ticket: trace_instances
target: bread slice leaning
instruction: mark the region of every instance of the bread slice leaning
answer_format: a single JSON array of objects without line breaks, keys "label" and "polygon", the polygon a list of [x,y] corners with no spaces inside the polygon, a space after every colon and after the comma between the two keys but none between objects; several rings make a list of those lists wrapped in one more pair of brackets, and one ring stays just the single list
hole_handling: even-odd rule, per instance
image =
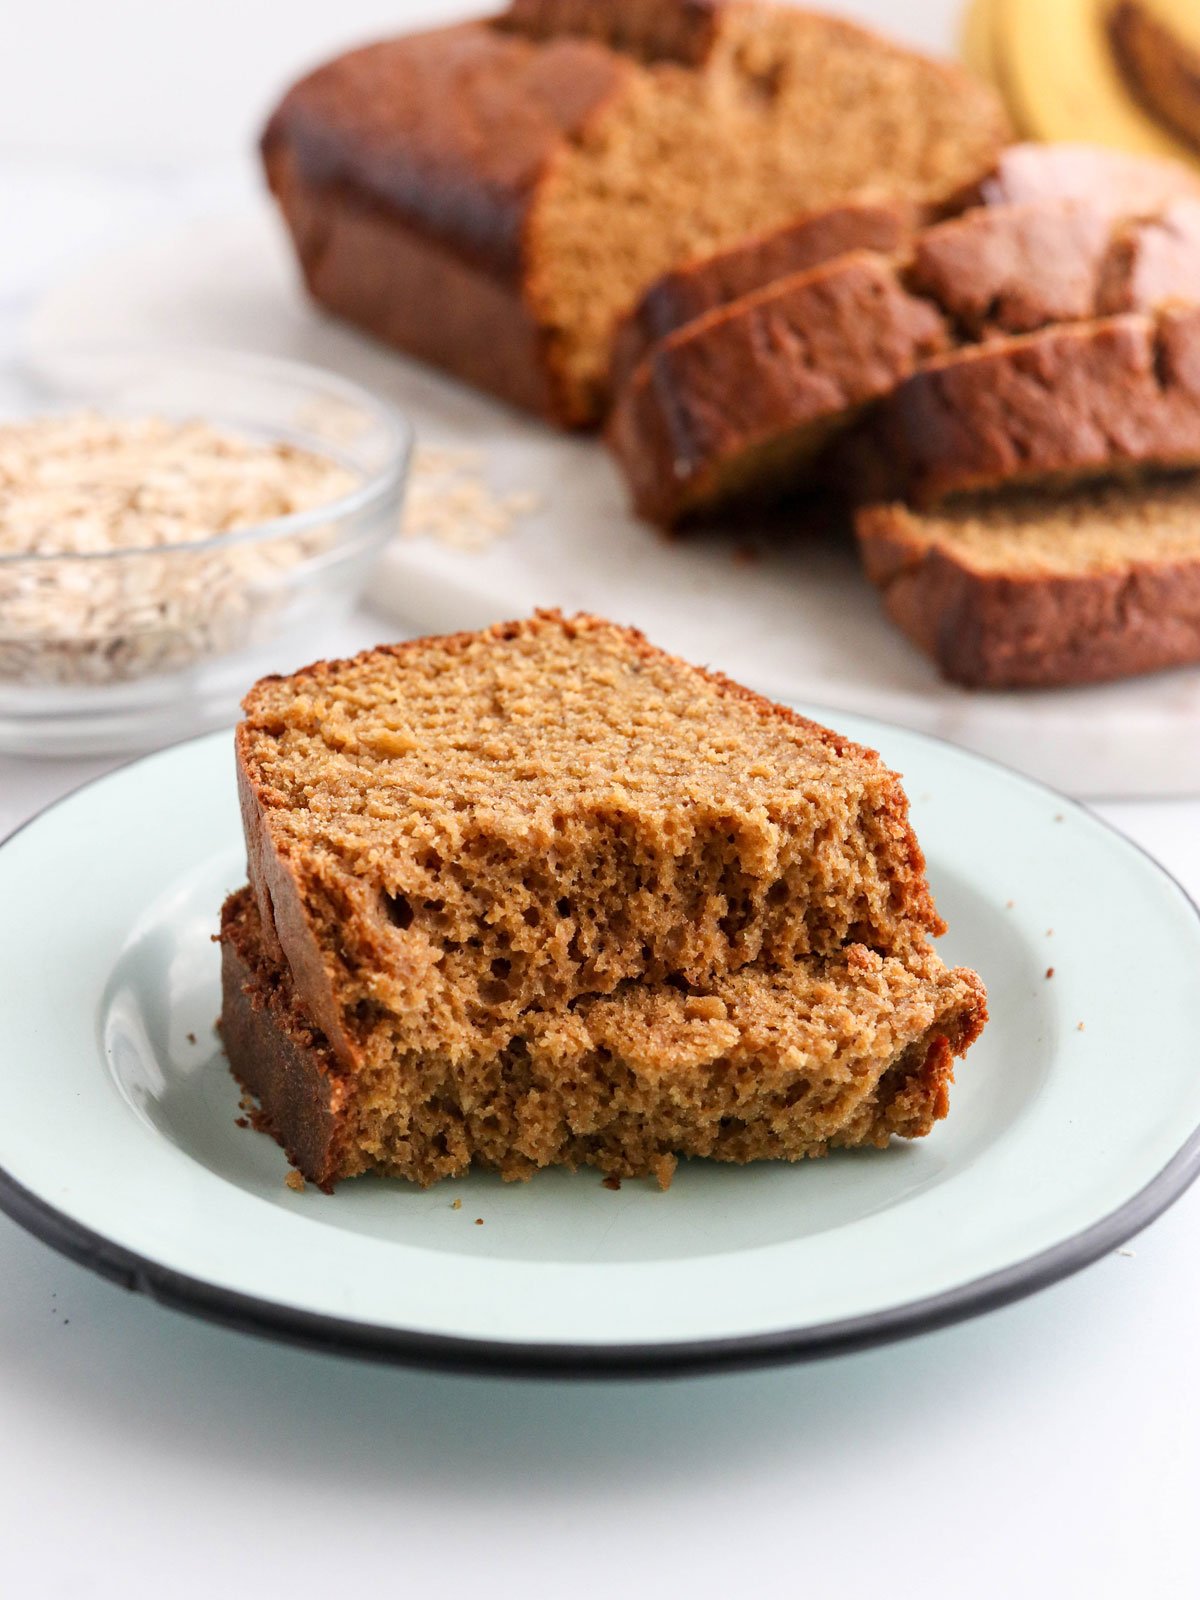
[{"label": "bread slice leaning", "polygon": [[1020,338],[1000,340],[931,361],[895,389],[886,402],[877,428],[894,475],[914,503],[929,506],[952,495],[992,488],[1200,465],[1200,308],[1165,311],[1158,318],[1134,314],[1044,330]]},{"label": "bread slice leaning", "polygon": [[856,514],[857,540],[867,575],[880,589],[888,614],[948,680],[975,688],[1031,688],[1100,682],[1200,662],[1200,475],[1184,474],[1141,482],[1106,482],[1055,493],[1034,489],[979,497],[924,513],[898,502],[867,507]]},{"label": "bread slice leaning", "polygon": [[951,347],[952,333],[936,305],[906,291],[888,259],[858,250],[826,266],[793,276],[702,317],[653,347],[615,401],[607,437],[629,483],[635,508],[644,518],[668,526],[744,498],[766,498],[800,481],[832,439],[851,424],[865,406],[886,394],[925,359]]}]

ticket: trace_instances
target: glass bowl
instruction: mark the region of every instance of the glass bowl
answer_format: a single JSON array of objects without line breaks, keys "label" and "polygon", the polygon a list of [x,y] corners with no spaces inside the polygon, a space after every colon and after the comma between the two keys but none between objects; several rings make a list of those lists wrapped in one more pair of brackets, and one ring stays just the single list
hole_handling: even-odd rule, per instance
[{"label": "glass bowl", "polygon": [[76,411],[206,422],[257,441],[282,441],[332,459],[354,476],[353,488],[327,504],[193,542],[77,554],[0,554],[0,751],[33,755],[94,754],[145,749],[236,719],[240,698],[258,677],[316,659],[360,595],[382,548],[397,533],[413,433],[392,407],[351,382],[303,364],[238,353],[190,349],[137,350],[95,347],[64,349],[42,359],[31,382],[26,417]]}]

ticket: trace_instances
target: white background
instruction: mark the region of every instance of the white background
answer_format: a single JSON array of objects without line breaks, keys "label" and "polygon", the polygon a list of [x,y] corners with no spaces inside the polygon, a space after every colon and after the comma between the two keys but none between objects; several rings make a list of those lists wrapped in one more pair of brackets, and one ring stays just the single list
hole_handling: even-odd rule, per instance
[{"label": "white background", "polygon": [[[642,1386],[530,1385],[380,1371],[258,1343],[171,1315],[88,1276],[0,1220],[0,1597],[268,1596],[328,1593],[630,1596],[796,1594],[946,1597],[1193,1596],[1199,1593],[1200,1394],[1200,1192],[1194,1192],[1124,1252],[1032,1300],[966,1326],[872,1353],[790,1371]],[[189,0],[0,0],[0,349],[13,351],[32,298],[58,273],[76,270],[88,251],[233,201],[256,181],[245,152],[275,91],[294,70],[347,41],[458,11],[450,5]],[[1156,852],[1200,895],[1200,802],[1100,808]],[[0,762],[0,834],[99,765]],[[927,44],[951,44],[955,2],[846,6]],[[366,616],[355,623],[365,643],[381,626]]]}]

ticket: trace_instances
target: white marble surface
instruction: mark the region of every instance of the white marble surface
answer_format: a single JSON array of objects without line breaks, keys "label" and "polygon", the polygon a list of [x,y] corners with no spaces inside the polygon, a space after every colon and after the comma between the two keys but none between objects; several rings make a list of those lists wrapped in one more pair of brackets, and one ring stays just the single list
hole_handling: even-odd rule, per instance
[{"label": "white marble surface", "polygon": [[[350,1591],[587,1597],[812,1593],[982,1600],[1194,1596],[1200,1589],[1194,1506],[1200,1482],[1200,1279],[1195,1268],[1200,1188],[1123,1251],[1036,1298],[956,1329],[804,1369],[640,1386],[519,1384],[378,1370],[275,1347],[192,1322],[97,1280],[0,1220],[0,1595],[41,1597],[250,1596]],[[277,8],[258,3],[154,8],[128,0],[90,8],[46,0],[0,53],[0,215],[11,220],[0,245],[0,354],[11,353],[32,298],[87,252],[237,201],[252,181],[235,148],[273,78],[268,61]],[[1200,801],[1100,806],[1200,896]],[[105,764],[0,761],[0,835]],[[414,8],[315,4],[293,7],[308,53]],[[234,75],[233,135],[215,137],[211,107],[222,51],[244,32],[261,67]],[[932,41],[945,34],[951,4],[901,7],[877,0],[872,12]],[[192,66],[176,97],[158,93],[137,109],[138,75],[186,57]],[[52,43],[71,28],[77,64],[56,81]],[[388,630],[387,622],[363,612],[352,626],[363,643]],[[135,70],[121,51],[130,36],[154,43]]]}]

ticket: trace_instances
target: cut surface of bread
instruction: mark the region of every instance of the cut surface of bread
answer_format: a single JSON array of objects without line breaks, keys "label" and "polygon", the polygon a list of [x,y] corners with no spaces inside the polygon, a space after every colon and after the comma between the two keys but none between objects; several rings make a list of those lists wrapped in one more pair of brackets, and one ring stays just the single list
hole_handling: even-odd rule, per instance
[{"label": "cut surface of bread", "polygon": [[615,989],[626,980],[705,982],[715,973],[759,960],[782,964],[857,942],[891,952],[916,929],[940,930],[900,782],[875,755],[732,684],[653,649],[638,633],[592,618],[545,614],[485,631],[388,647],[256,685],[237,733],[238,768],[250,871],[271,956],[289,967],[311,1019],[348,1063],[386,1026],[400,1049],[466,1049],[484,1033],[502,1043],[520,1013]]},{"label": "cut surface of bread", "polygon": [[929,362],[897,387],[885,404],[879,432],[908,498],[926,506],[952,495],[996,487],[1200,464],[1200,309],[1166,310],[1159,318],[1133,314],[1068,325],[960,351]]},{"label": "cut surface of bread", "polygon": [[1200,661],[1200,478],[1188,473],[1141,482],[1080,486],[1061,493],[1028,490],[971,499],[936,511],[920,512],[898,503],[863,508],[855,528],[867,575],[881,589],[888,614],[935,663],[944,677],[971,687],[1040,687],[1098,682]]},{"label": "cut surface of bread", "polygon": [[1200,152],[1200,10],[1193,0],[1118,0],[1110,14],[1110,29],[1115,48],[1129,80],[1148,108]]},{"label": "cut surface of bread", "polygon": [[[372,45],[331,62],[292,88],[271,120],[262,143],[267,174],[292,231],[310,291],[331,308],[431,360],[569,425],[594,422],[605,405],[614,329],[649,284],[681,262],[869,190],[924,206],[980,178],[1006,139],[1007,123],[994,92],[953,66],[936,63],[836,18],[770,4],[617,1],[609,4],[517,5],[502,17]],[[504,355],[496,360],[485,347],[504,307]]]},{"label": "cut surface of bread", "polygon": [[527,1012],[513,1024],[502,1043],[482,1036],[458,1052],[401,1049],[380,1020],[357,1069],[348,1071],[310,1020],[289,973],[267,951],[253,895],[245,889],[228,900],[222,914],[223,996],[221,1033],[234,1073],[259,1102],[258,1123],[271,1130],[306,1177],[324,1186],[369,1170],[427,1185],[477,1165],[519,1180],[548,1165],[591,1166],[618,1177],[656,1176],[665,1187],[680,1156],[739,1162],[819,1156],[837,1147],[884,1146],[892,1136],[921,1137],[946,1113],[953,1057],[966,1051],[987,1017],[983,985],[973,972],[947,969],[928,949],[914,947],[903,961],[854,945],[830,957],[803,959],[771,972],[749,966],[694,990],[669,984],[625,984],[609,995],[588,997],[569,1009]]}]

